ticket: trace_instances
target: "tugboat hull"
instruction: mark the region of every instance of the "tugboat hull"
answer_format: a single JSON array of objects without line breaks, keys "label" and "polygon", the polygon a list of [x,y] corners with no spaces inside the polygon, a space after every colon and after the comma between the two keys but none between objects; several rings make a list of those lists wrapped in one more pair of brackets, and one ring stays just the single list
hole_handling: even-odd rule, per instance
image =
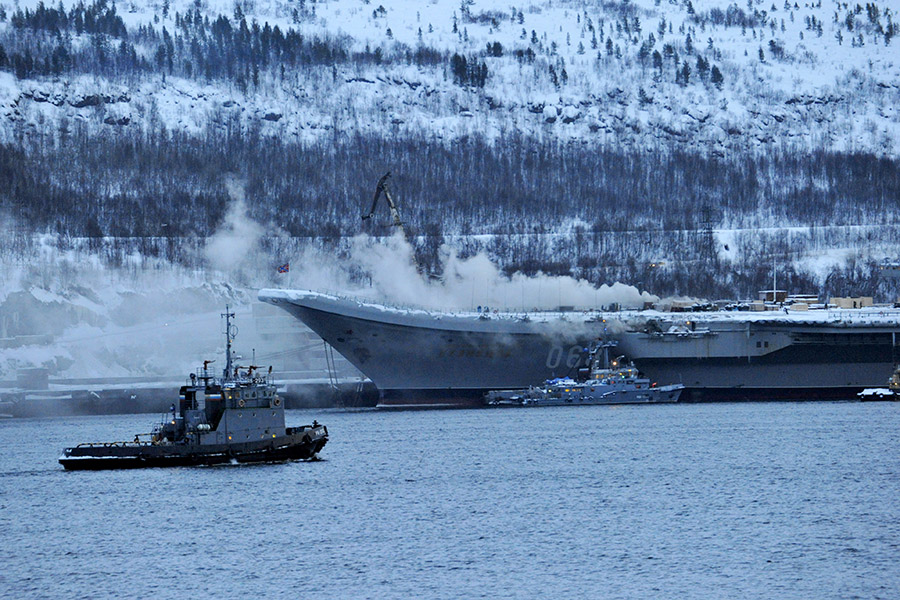
[{"label": "tugboat hull", "polygon": [[59,462],[66,470],[94,470],[213,465],[232,463],[254,463],[281,462],[293,460],[308,460],[314,458],[327,442],[327,429],[323,426],[311,428],[307,427],[289,430],[287,435],[265,440],[238,443],[213,445],[130,443],[86,444],[64,450]]}]

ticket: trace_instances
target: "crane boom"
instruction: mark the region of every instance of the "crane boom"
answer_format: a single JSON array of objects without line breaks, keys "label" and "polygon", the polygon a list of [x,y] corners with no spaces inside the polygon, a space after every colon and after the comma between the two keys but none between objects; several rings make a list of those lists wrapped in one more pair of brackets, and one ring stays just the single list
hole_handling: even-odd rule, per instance
[{"label": "crane boom", "polygon": [[376,206],[381,195],[384,194],[391,216],[394,226],[398,227],[406,237],[406,233],[398,209],[391,196],[387,184],[387,182],[392,173],[388,172],[380,178],[377,184],[371,207],[368,213],[362,215],[362,219],[366,220],[374,217]]},{"label": "crane boom", "polygon": [[[398,209],[391,195],[387,183],[392,173],[387,172],[378,180],[371,207],[368,213],[361,215],[362,220],[373,219],[380,195],[384,194],[390,213],[392,220],[392,226],[397,227],[402,234],[404,239],[410,244],[412,251],[410,258],[413,265],[420,275],[427,274],[425,270],[419,263],[415,254],[415,239],[410,239],[410,235],[405,228]],[[435,278],[429,274],[428,278]]]}]

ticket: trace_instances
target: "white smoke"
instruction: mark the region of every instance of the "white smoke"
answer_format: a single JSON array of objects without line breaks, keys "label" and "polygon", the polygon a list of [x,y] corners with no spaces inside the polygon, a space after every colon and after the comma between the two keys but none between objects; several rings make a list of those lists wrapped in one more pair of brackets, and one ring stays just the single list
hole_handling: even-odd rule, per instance
[{"label": "white smoke", "polygon": [[[362,296],[390,303],[449,310],[484,308],[515,311],[545,310],[568,306],[578,309],[600,308],[616,304],[626,307],[642,307],[645,302],[656,302],[658,297],[621,283],[596,287],[588,281],[571,277],[540,274],[529,276],[517,273],[507,277],[484,252],[463,259],[455,249],[445,245],[441,249],[442,277],[434,280],[420,273],[415,264],[412,247],[399,232],[393,236],[382,240],[363,235],[352,238],[347,258],[340,259],[310,254],[301,259],[291,280],[292,286]],[[361,272],[364,284],[355,283]]]},{"label": "white smoke", "polygon": [[266,229],[248,215],[243,181],[228,176],[225,181],[226,188],[231,199],[223,223],[208,240],[203,254],[211,267],[222,272],[237,272],[252,265],[256,261],[259,242]]},{"label": "white smoke", "polygon": [[[0,379],[12,379],[20,367],[47,366],[52,376],[83,377],[134,375],[181,375],[220,346],[220,314],[226,303],[237,309],[244,334],[240,339],[253,347],[251,303],[257,287],[293,287],[349,294],[389,303],[446,310],[468,310],[479,306],[497,310],[524,311],[570,306],[595,309],[613,303],[635,307],[655,297],[623,284],[596,287],[573,277],[506,275],[483,253],[464,258],[450,245],[440,248],[441,279],[421,274],[414,263],[412,246],[399,234],[386,239],[360,235],[324,249],[319,241],[292,240],[272,224],[262,224],[251,218],[241,183],[232,179],[227,183],[231,199],[224,222],[203,250],[211,270],[172,264],[162,258],[140,254],[136,249],[120,256],[111,267],[112,243],[67,238],[53,234],[29,234],[28,241],[18,241],[14,222],[1,234],[0,277],[0,338],[10,338],[0,349]],[[276,266],[290,261],[290,273],[277,274]],[[261,351],[269,354],[281,351],[268,341]],[[274,245],[262,245],[276,236]]]},{"label": "white smoke", "polygon": [[0,219],[6,227],[0,234],[0,380],[14,380],[18,369],[45,366],[53,377],[181,376],[218,347],[220,326],[219,315],[226,303],[248,305],[254,296],[198,270],[173,264],[163,258],[141,254],[137,249],[121,253],[111,240],[93,240],[48,233],[29,233],[12,219]]}]

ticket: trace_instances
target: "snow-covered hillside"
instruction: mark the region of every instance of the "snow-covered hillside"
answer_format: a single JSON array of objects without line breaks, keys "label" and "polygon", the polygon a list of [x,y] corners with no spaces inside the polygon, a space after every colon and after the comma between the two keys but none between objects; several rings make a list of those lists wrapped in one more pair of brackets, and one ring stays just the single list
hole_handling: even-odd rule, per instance
[{"label": "snow-covered hillside", "polygon": [[[204,17],[226,16],[236,28],[242,15],[248,22],[329,40],[346,50],[348,58],[285,70],[263,68],[254,86],[196,76],[188,78],[176,62],[169,76],[153,73],[123,79],[90,74],[18,79],[12,74],[0,74],[0,134],[7,140],[37,131],[56,132],[78,122],[93,123],[98,129],[123,127],[145,130],[159,125],[200,135],[207,126],[220,129],[237,125],[288,140],[313,141],[363,133],[451,140],[474,135],[495,139],[514,133],[540,138],[649,149],[673,145],[715,153],[780,149],[862,151],[895,157],[900,149],[900,54],[896,52],[894,3],[876,0],[865,7],[834,1],[796,2],[751,0],[741,5],[727,0],[663,1],[498,3],[448,0],[374,0],[197,2],[169,1],[146,4],[134,2],[116,5],[139,54],[153,60],[158,44],[133,34],[142,25],[171,34],[176,51],[191,38],[182,17],[198,7]],[[484,80],[466,78],[453,54],[487,70]],[[427,65],[400,58],[425,48],[444,57]],[[5,39],[9,43],[14,6],[6,6]],[[22,9],[37,7],[37,1],[18,1]],[[352,59],[357,55],[378,57],[377,62]]]}]

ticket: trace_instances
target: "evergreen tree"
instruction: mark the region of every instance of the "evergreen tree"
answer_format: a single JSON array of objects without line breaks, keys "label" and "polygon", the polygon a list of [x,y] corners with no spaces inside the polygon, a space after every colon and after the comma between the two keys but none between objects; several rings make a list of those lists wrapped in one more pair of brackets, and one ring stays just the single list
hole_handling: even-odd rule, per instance
[{"label": "evergreen tree", "polygon": [[464,85],[466,79],[467,67],[467,59],[463,56],[455,52],[451,58],[451,70],[454,80],[457,85]]},{"label": "evergreen tree", "polygon": [[638,58],[641,65],[643,67],[649,57],[651,47],[648,42],[644,42],[639,49],[638,54]]},{"label": "evergreen tree", "polygon": [[711,69],[710,78],[711,83],[715,85],[717,89],[721,90],[723,85],[724,79],[722,74],[717,66],[713,65]]},{"label": "evergreen tree", "polygon": [[687,61],[685,60],[682,65],[681,74],[682,72],[682,85],[688,85],[690,81],[691,70],[689,66]]},{"label": "evergreen tree", "polygon": [[706,81],[709,70],[709,63],[702,55],[698,55],[697,60],[696,66],[698,75],[702,81]]},{"label": "evergreen tree", "polygon": [[653,103],[653,99],[647,94],[643,87],[639,87],[639,101],[641,105],[648,105]]}]

